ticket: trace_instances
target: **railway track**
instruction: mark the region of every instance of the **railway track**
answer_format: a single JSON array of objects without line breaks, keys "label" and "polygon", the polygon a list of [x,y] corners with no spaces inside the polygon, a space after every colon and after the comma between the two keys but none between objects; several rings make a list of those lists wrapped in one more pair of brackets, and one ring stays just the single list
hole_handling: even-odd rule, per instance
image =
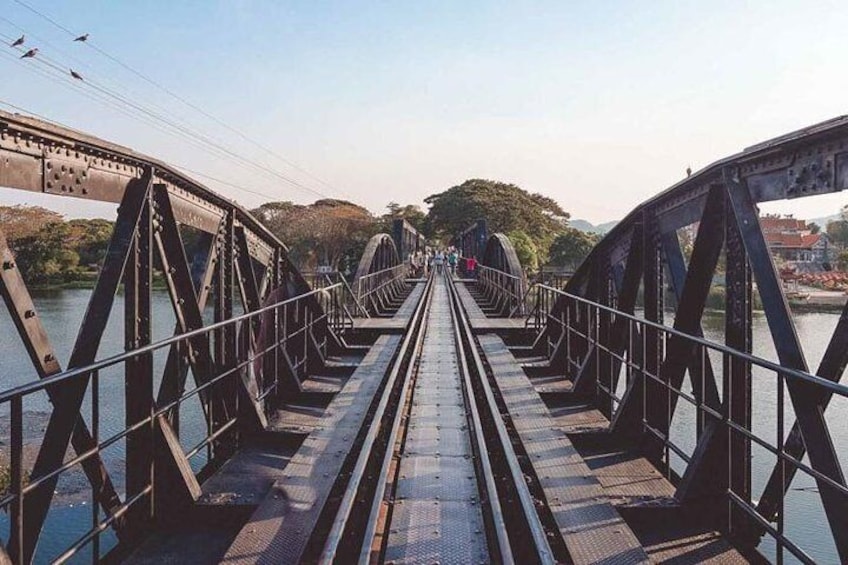
[{"label": "railway track", "polygon": [[325,519],[313,535],[305,558],[317,562],[447,562],[550,563],[569,560],[564,546],[548,542],[557,538],[555,524],[545,524],[536,509],[538,499],[531,491],[503,419],[454,284],[448,277],[433,275],[429,280],[364,437],[359,457],[349,472],[345,490],[337,505],[324,512]]}]

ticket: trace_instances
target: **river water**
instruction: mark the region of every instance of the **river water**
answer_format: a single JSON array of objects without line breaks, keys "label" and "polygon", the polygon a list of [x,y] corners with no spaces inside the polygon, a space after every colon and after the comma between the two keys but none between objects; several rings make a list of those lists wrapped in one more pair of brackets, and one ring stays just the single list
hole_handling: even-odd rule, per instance
[{"label": "river water", "polygon": [[[837,563],[838,559],[814,481],[799,473],[787,497],[786,534],[820,563]],[[47,529],[39,546],[37,562],[47,562],[91,527],[90,495],[84,477],[78,474],[60,482],[58,499],[48,519]],[[54,290],[33,292],[36,307],[62,363],[68,359],[90,295],[90,290]],[[36,378],[24,349],[13,330],[5,308],[0,308],[0,328],[6,328],[0,343],[0,390],[28,382]],[[773,445],[777,436],[777,379],[768,371],[754,370],[754,432]],[[123,370],[119,367],[102,372],[100,377],[101,417],[101,439],[120,431],[124,424],[124,401]],[[839,317],[836,313],[808,313],[795,314],[796,327],[810,366],[816,368]],[[848,445],[848,401],[836,397],[827,412],[832,438],[843,458],[843,466],[848,465],[844,454]],[[111,319],[98,354],[98,358],[121,352],[123,348],[123,300],[120,294],[116,300]],[[691,453],[694,443],[694,409],[681,401],[671,438],[685,451]],[[198,406],[195,402],[181,412],[181,438],[186,449],[193,446],[203,437],[204,425]],[[162,291],[154,294],[154,339],[161,339],[170,335],[174,327],[174,320],[167,294]],[[36,438],[46,423],[49,405],[45,394],[28,398],[24,407],[27,417],[27,432]],[[754,313],[754,354],[772,360],[777,359],[764,315]],[[755,447],[753,451],[754,493],[758,497],[775,460],[765,449]],[[103,453],[105,462],[119,489],[123,487],[124,443],[119,442]],[[721,312],[708,312],[703,320],[706,338],[723,342],[723,317]],[[8,432],[8,406],[0,406],[0,437]],[[787,431],[794,419],[790,400],[787,394],[784,426]],[[154,356],[155,374],[161,375],[166,350]],[[8,517],[0,512],[0,535],[5,539],[8,532]],[[773,560],[774,546],[766,540],[761,548]],[[713,366],[720,372],[721,358],[712,355]],[[197,466],[203,465],[205,456],[202,452],[192,463]],[[90,397],[87,397],[82,413],[90,415]],[[115,541],[107,537],[102,544],[105,550]],[[91,559],[88,555],[73,560],[83,562]],[[682,462],[678,461],[673,466],[682,470]]]}]

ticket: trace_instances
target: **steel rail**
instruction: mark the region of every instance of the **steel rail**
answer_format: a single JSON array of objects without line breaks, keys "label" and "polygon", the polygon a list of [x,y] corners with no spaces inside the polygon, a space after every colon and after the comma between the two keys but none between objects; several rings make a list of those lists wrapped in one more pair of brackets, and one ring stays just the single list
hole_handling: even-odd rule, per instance
[{"label": "steel rail", "polygon": [[[432,299],[433,277],[428,281],[413,315],[410,325],[391,370],[385,387],[360,450],[357,460],[348,482],[345,493],[336,512],[334,520],[318,561],[322,563],[331,563],[336,561],[343,537],[349,526],[357,496],[366,476],[366,471],[379,433],[384,426],[384,419],[390,400],[397,392],[396,382],[401,371],[405,369],[404,379],[401,383],[400,398],[405,398],[410,381],[410,372],[414,364],[413,360],[414,348],[418,346],[423,338],[423,324]],[[392,432],[396,431],[398,418],[390,414],[393,424]],[[372,508],[369,521],[377,521]],[[366,538],[361,547],[370,547]],[[380,500],[383,498],[375,496],[374,501]],[[386,454],[391,455],[390,447]]]},{"label": "steel rail", "polygon": [[[469,410],[466,416],[473,434],[471,443],[476,453],[475,461],[478,467],[478,474],[481,470],[484,481],[482,488],[478,481],[478,489],[482,490],[486,496],[480,498],[487,501],[491,517],[498,552],[502,562],[507,563],[513,562],[513,553],[499,497],[493,469],[488,454],[482,422],[474,393],[464,340],[463,313],[451,279],[448,284],[455,343],[460,361],[459,365],[462,376],[462,389],[466,405]],[[486,407],[490,415],[495,414],[490,402]]]},{"label": "steel rail", "polygon": [[[469,345],[466,354],[470,354],[479,384],[486,400],[485,407],[497,431],[497,440],[502,448],[510,471],[510,479],[518,495],[520,508],[531,536],[538,561],[549,565],[556,562],[547,534],[536,509],[533,496],[530,491],[499,409],[493,392],[488,380],[484,364],[475,342],[467,314],[456,289],[454,281],[448,277],[452,305],[456,312],[459,335]],[[466,363],[466,376],[469,386],[471,382]],[[485,457],[488,461],[488,449]],[[523,561],[527,556],[521,556]]]}]

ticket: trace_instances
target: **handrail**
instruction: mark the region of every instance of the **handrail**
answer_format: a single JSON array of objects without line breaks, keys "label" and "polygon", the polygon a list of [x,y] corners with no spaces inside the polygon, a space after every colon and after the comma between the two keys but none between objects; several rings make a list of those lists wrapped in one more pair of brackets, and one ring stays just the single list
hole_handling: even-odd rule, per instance
[{"label": "handrail", "polygon": [[[702,488],[693,484],[702,480],[696,461],[695,454],[711,447],[701,444],[727,435],[725,450],[735,443],[737,451],[728,451],[728,472],[738,464],[742,449],[770,454],[768,466],[775,465],[786,478],[799,471],[815,481],[824,496],[848,498],[848,486],[838,469],[821,468],[805,461],[789,448],[790,442],[801,439],[788,434],[784,411],[795,385],[819,387],[806,392],[819,399],[818,409],[823,410],[833,394],[848,400],[848,386],[793,367],[786,367],[744,351],[632,314],[544,284],[536,284],[536,303],[532,313],[537,319],[538,339],[553,365],[563,367],[575,393],[586,397],[609,421],[609,431],[632,439],[634,434],[645,439],[646,452],[659,468],[684,478],[677,486],[684,489],[680,496],[685,499],[692,495],[687,490]],[[753,528],[751,535],[767,535],[773,538],[780,551],[786,550],[803,562],[815,561],[783,531],[787,513],[792,510],[782,493],[770,506],[762,507],[750,491],[731,483],[714,485],[728,511],[743,521],[742,530]],[[735,419],[730,407],[735,405],[733,385],[719,395],[714,378],[733,379],[740,367],[749,374],[739,378],[762,382],[764,370],[772,373],[768,382],[775,383],[774,390],[766,389],[761,392],[777,398],[764,407],[776,413],[776,432],[760,428],[753,422]],[[713,351],[724,360],[718,373],[710,372]],[[658,343],[665,356],[647,357],[650,343]],[[693,387],[691,393],[684,390],[684,370],[690,371]],[[677,402],[686,402],[695,412],[674,410]],[[683,464],[684,470],[672,468],[675,462]],[[695,443],[685,439],[687,434],[694,435]],[[708,426],[721,430],[706,433]],[[697,382],[691,371],[701,373]]]},{"label": "handrail", "polygon": [[516,312],[523,315],[524,311],[523,302],[526,282],[524,278],[489,266],[479,265],[480,270],[476,281],[483,290],[487,299],[494,303],[501,313],[511,316]]},{"label": "handrail", "polygon": [[258,315],[304,299],[311,296],[322,294],[341,286],[341,283],[336,283],[330,287],[309,291],[273,304],[268,305],[248,313],[240,315],[193,330],[166,338],[156,342],[128,351],[105,358],[85,366],[67,370],[45,378],[0,392],[0,404],[11,401],[14,396],[26,396],[77,377],[83,376],[107,367],[112,366],[135,357],[152,352],[174,343],[187,340],[233,324],[251,319]]},{"label": "handrail", "polygon": [[535,284],[540,289],[554,293],[609,313],[686,340],[722,353],[734,356],[758,366],[783,375],[805,381],[825,388],[842,396],[848,397],[848,386],[839,384],[816,375],[788,367],[784,367],[776,363],[704,338],[690,335],[668,326],[629,314],[547,285],[541,284]]}]

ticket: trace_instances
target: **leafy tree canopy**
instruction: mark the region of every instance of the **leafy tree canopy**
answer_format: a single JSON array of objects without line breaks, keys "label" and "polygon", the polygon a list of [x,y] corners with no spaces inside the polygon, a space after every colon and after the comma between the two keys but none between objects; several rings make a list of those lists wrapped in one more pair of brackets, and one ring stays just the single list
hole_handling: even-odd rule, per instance
[{"label": "leafy tree canopy", "polygon": [[418,205],[407,205],[403,206],[393,201],[386,206],[387,212],[381,218],[381,224],[380,231],[387,233],[391,233],[393,221],[397,219],[404,219],[412,225],[417,230],[423,234],[426,227],[427,216]]},{"label": "leafy tree canopy", "polygon": [[556,266],[575,269],[579,266],[599,240],[599,236],[587,233],[577,229],[568,227],[554,239],[550,249],[550,263]]},{"label": "leafy tree canopy", "polygon": [[827,224],[826,231],[828,238],[834,243],[843,247],[848,245],[848,221],[842,219],[838,220],[832,221]]},{"label": "leafy tree canopy", "polygon": [[33,236],[48,224],[62,222],[63,218],[60,214],[38,206],[15,205],[17,206],[0,206],[0,225],[10,245],[14,246],[15,241],[25,237]]},{"label": "leafy tree canopy", "polygon": [[534,271],[538,270],[539,264],[539,255],[537,246],[528,234],[520,230],[515,230],[507,234],[515,250],[521,265],[526,271]]},{"label": "leafy tree canopy", "polygon": [[553,199],[539,194],[532,194],[513,184],[481,179],[471,179],[440,193],[429,196],[424,202],[431,205],[428,215],[429,235],[445,239],[449,238],[465,229],[480,218],[486,218],[490,231],[507,233],[521,231],[531,238],[539,250],[540,258],[545,258],[549,246],[555,235],[566,227],[569,216]]},{"label": "leafy tree canopy", "polygon": [[314,268],[319,265],[328,265],[341,270],[350,267],[349,263],[359,260],[354,251],[364,249],[364,244],[377,230],[376,220],[368,210],[360,206],[343,200],[323,199],[308,205],[300,205],[289,202],[276,202],[265,204],[251,212],[289,247],[292,261],[306,269]]}]

